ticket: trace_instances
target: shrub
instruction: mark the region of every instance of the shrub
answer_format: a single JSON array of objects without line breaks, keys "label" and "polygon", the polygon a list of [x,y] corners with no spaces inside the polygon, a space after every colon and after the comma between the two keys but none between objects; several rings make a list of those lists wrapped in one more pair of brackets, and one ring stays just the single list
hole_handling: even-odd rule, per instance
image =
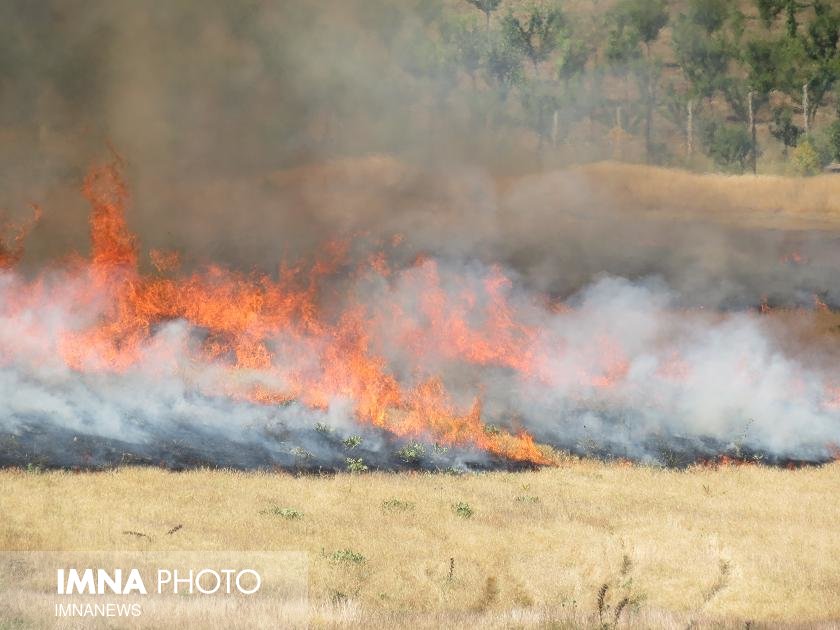
[{"label": "shrub", "polygon": [[413,442],[404,446],[397,451],[397,455],[405,464],[413,464],[418,462],[425,455],[425,448],[423,444],[415,442]]},{"label": "shrub", "polygon": [[366,562],[365,556],[350,549],[346,549],[342,550],[339,550],[332,553],[329,558],[331,563],[336,563],[361,565]]},{"label": "shrub", "polygon": [[792,153],[791,160],[793,170],[797,175],[807,176],[819,173],[821,169],[821,163],[819,155],[813,143],[810,138],[806,138],[805,140],[801,141]]},{"label": "shrub", "polygon": [[313,456],[312,453],[301,447],[293,447],[290,452],[294,456],[296,460],[303,462],[310,460]]},{"label": "shrub", "polygon": [[368,470],[367,466],[362,458],[347,458],[346,461],[347,466],[347,470],[352,473],[359,473]]},{"label": "shrub", "polygon": [[356,435],[352,435],[344,440],[343,441],[344,446],[348,449],[352,449],[358,446],[362,443],[362,438]]},{"label": "shrub", "polygon": [[320,422],[315,424],[315,431],[327,435],[331,434],[334,430],[328,425]]},{"label": "shrub", "polygon": [[464,502],[458,502],[452,506],[453,510],[457,516],[462,518],[467,519],[471,518],[474,512],[470,505]]},{"label": "shrub", "polygon": [[260,513],[278,516],[290,520],[298,519],[303,517],[303,513],[292,508],[281,508],[278,506],[273,506],[263,511]]},{"label": "shrub", "polygon": [[413,510],[415,506],[413,502],[404,501],[394,498],[383,501],[382,509],[391,512],[401,512]]}]

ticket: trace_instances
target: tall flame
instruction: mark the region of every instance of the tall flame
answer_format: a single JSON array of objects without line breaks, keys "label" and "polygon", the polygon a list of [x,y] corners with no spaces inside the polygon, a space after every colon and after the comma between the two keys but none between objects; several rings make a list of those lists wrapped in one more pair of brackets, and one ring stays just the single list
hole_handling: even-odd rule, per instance
[{"label": "tall flame", "polygon": [[[100,317],[94,325],[62,333],[59,352],[68,366],[77,371],[123,372],[139,362],[158,325],[179,319],[206,333],[191,361],[222,367],[220,379],[204,386],[209,392],[274,406],[296,400],[315,408],[325,408],[335,399],[351,400],[358,422],[373,425],[399,436],[430,439],[442,444],[476,447],[511,460],[543,464],[551,463],[547,453],[526,432],[512,433],[486,427],[482,420],[479,399],[460,409],[437,376],[415,366],[417,384],[407,386],[389,371],[387,361],[378,353],[370,332],[371,309],[352,301],[338,315],[326,313],[317,300],[323,279],[341,266],[345,248],[338,244],[327,246],[325,256],[307,268],[282,266],[277,279],[263,273],[241,273],[214,266],[193,274],[171,275],[178,265],[177,255],[153,251],[151,255],[157,274],[140,272],[138,240],[126,224],[125,211],[129,196],[118,162],[92,170],[85,180],[83,192],[90,204],[91,251],[89,260],[79,261],[73,273],[88,278],[76,299],[79,304],[101,304]],[[484,284],[487,296],[483,327],[477,328],[467,322],[476,310],[476,296],[465,290],[455,304],[441,288],[434,263],[417,263],[424,290],[420,299],[423,323],[414,320],[397,305],[381,305],[380,311],[405,321],[401,342],[419,358],[430,344],[446,356],[473,363],[497,365],[528,372],[533,366],[527,349],[536,332],[516,323],[502,291],[508,281],[499,271]],[[367,262],[367,270],[386,280],[390,273],[385,255],[375,255]],[[14,264],[7,256],[0,263]]]}]

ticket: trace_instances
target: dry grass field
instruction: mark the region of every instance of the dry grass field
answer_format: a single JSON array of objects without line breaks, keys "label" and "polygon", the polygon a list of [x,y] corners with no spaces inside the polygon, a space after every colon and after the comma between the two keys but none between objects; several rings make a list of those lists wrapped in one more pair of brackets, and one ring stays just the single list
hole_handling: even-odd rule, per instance
[{"label": "dry grass field", "polygon": [[837,230],[840,226],[840,175],[826,174],[807,178],[776,175],[742,176],[694,173],[689,171],[614,162],[603,162],[574,168],[569,171],[588,184],[590,189],[605,199],[621,201],[624,208],[666,215],[670,218],[703,218],[743,227],[794,230]]},{"label": "dry grass field", "polygon": [[[155,469],[129,468],[104,473],[30,472],[9,469],[0,473],[0,550],[142,550],[162,552],[178,550],[284,550],[305,552],[308,558],[309,607],[289,614],[313,627],[602,627],[835,627],[840,618],[840,464],[791,470],[752,466],[727,466],[679,471],[571,459],[557,467],[532,472],[471,474],[342,474],[324,477],[200,470],[178,474]],[[27,619],[6,619],[0,627],[27,627]]]},{"label": "dry grass field", "polygon": [[[177,473],[146,467],[95,473],[0,470],[0,551],[289,551],[307,554],[309,597],[305,606],[278,601],[263,625],[326,627],[657,628],[758,628],[765,627],[840,628],[840,464],[791,470],[754,466],[695,467],[682,471],[569,458],[541,471],[455,475],[367,473],[317,476],[201,470]],[[485,228],[490,233],[535,232],[527,211],[543,199],[548,213],[559,205],[574,218],[602,205],[632,215],[708,221],[744,228],[827,231],[840,230],[840,175],[803,178],[707,175],[617,163],[599,163],[558,172],[478,181],[498,203],[498,223]],[[315,208],[326,224],[380,225],[406,189],[416,192],[417,214],[433,235],[474,215],[450,213],[449,208],[469,208],[476,191],[456,178],[431,186],[409,166],[387,157],[373,156],[272,175],[264,181],[267,195],[282,193],[308,212]],[[837,344],[838,314],[823,308],[804,318],[801,311],[778,309],[773,314],[789,343]],[[5,608],[0,596],[0,629],[38,627],[52,621]],[[195,625],[195,618],[164,618],[159,627]],[[249,627],[233,616],[223,619],[227,627]]]}]

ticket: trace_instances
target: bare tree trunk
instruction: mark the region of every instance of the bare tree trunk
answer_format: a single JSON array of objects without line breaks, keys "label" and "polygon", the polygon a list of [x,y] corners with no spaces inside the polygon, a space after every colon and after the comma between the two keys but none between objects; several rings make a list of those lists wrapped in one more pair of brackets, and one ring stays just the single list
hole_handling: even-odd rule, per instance
[{"label": "bare tree trunk", "polygon": [[686,144],[687,156],[689,160],[692,158],[694,149],[694,100],[690,99],[687,105],[687,123],[686,136],[687,140]]},{"label": "bare tree trunk", "polygon": [[553,113],[552,128],[552,144],[556,149],[558,139],[559,127],[559,110],[555,109]]},{"label": "bare tree trunk", "polygon": [[616,108],[616,119],[614,131],[611,135],[613,140],[613,159],[619,160],[623,160],[623,149],[622,145],[624,132],[623,128],[622,113],[622,108],[620,104]]},{"label": "bare tree trunk", "polygon": [[650,64],[650,46],[649,42],[645,42],[645,57],[647,64],[645,86],[646,95],[645,112],[645,155],[646,163],[650,164],[652,161],[652,134],[653,118],[654,100],[653,71]]},{"label": "bare tree trunk", "polygon": [[749,119],[749,125],[751,133],[751,159],[753,174],[757,175],[757,148],[756,127],[754,111],[754,92],[750,91],[748,95]]},{"label": "bare tree trunk", "polygon": [[651,89],[649,85],[648,91],[645,115],[645,147],[646,163],[650,164],[652,156],[652,127],[653,107]]},{"label": "bare tree trunk", "polygon": [[807,137],[810,132],[809,109],[809,100],[808,85],[806,82],[803,86],[803,110],[804,132]]}]

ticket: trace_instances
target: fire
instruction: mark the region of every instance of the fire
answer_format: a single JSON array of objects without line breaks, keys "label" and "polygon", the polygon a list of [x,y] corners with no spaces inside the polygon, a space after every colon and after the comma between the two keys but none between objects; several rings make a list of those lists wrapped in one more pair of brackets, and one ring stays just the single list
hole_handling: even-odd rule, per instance
[{"label": "fire", "polygon": [[[422,358],[430,348],[447,358],[485,365],[490,364],[527,373],[534,359],[528,351],[537,332],[516,322],[503,292],[508,281],[499,270],[484,282],[482,300],[468,287],[454,301],[442,290],[434,263],[421,260],[413,270],[421,280],[420,310],[422,321],[412,318],[397,305],[380,305],[379,312],[401,323],[400,340],[416,359],[414,384],[403,382],[392,373],[370,333],[371,309],[360,303],[348,303],[339,314],[327,312],[318,300],[324,278],[341,268],[347,247],[337,243],[328,245],[322,258],[311,265],[281,266],[277,279],[263,273],[241,273],[214,266],[189,274],[179,274],[178,254],[153,250],[149,255],[157,273],[141,274],[139,241],[127,226],[125,212],[129,196],[117,162],[92,170],[85,180],[83,192],[90,204],[91,253],[89,259],[68,263],[67,272],[81,279],[77,304],[100,304],[100,318],[90,326],[63,332],[58,343],[61,357],[72,370],[121,373],[132,368],[148,354],[155,331],[166,322],[182,321],[206,333],[189,358],[197,364],[218,367],[218,379],[198,385],[208,394],[278,406],[295,400],[314,408],[327,408],[333,400],[350,400],[358,422],[372,425],[400,436],[431,439],[440,444],[476,447],[515,461],[550,464],[548,456],[526,432],[490,431],[483,421],[478,397],[466,406],[455,403],[438,375],[425,373]],[[379,253],[369,258],[366,269],[386,281],[391,275],[386,257]],[[20,256],[21,231],[15,233],[12,249],[0,249],[0,266],[12,266]],[[482,311],[484,325],[478,328],[469,322],[477,310]],[[156,361],[178,350],[157,347]],[[37,281],[25,289],[34,297]]]},{"label": "fire", "polygon": [[780,257],[780,262],[784,264],[799,265],[805,265],[809,263],[809,259],[797,251],[793,251]]},{"label": "fire", "polygon": [[23,244],[25,239],[28,234],[40,220],[42,213],[39,206],[33,205],[33,216],[27,221],[21,224],[17,224],[3,220],[2,214],[0,214],[0,270],[11,268],[19,261],[23,254]]},{"label": "fire", "polygon": [[[804,372],[739,328],[748,324],[751,332],[778,313],[763,299],[760,313],[727,318],[647,300],[628,311],[603,298],[621,290],[621,283],[606,284],[605,295],[567,303],[527,291],[516,291],[501,267],[462,271],[421,255],[409,266],[396,266],[388,248],[400,247],[404,237],[396,237],[359,256],[359,242],[328,242],[313,261],[282,261],[275,273],[245,272],[210,265],[196,271],[182,268],[178,252],[151,250],[146,265],[138,240],[125,222],[129,192],[118,162],[90,171],[82,190],[90,205],[90,256],[73,258],[33,279],[5,271],[22,259],[24,238],[41,214],[20,225],[5,224],[0,235],[0,283],[5,301],[0,306],[0,367],[20,360],[90,379],[118,379],[130,375],[168,379],[215,402],[229,400],[297,411],[300,407],[352,416],[355,422],[402,438],[477,449],[514,461],[551,465],[551,451],[519,426],[538,427],[553,441],[563,422],[607,411],[602,431],[611,431],[611,415],[637,409],[642,422],[691,414],[698,407],[725,428],[731,417],[749,416],[754,389],[761,397],[754,411],[763,418],[781,404],[786,412],[792,399],[812,418],[840,410],[840,386],[827,374]],[[815,295],[816,310],[830,309]],[[720,338],[745,342],[724,347]],[[719,319],[723,324],[701,335]],[[506,391],[489,391],[498,382]],[[777,394],[783,381],[784,399]]]}]

